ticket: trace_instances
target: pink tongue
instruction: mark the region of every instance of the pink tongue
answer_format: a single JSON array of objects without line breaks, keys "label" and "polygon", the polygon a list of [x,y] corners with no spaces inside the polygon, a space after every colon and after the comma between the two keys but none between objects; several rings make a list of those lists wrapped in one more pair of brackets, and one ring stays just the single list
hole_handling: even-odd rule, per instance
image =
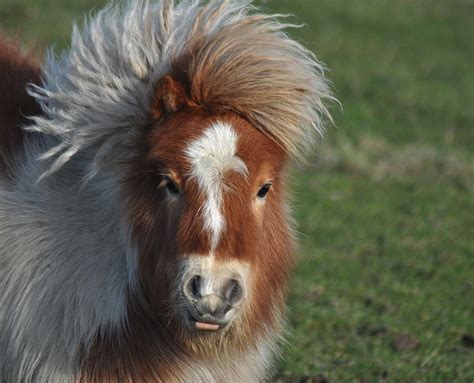
[{"label": "pink tongue", "polygon": [[219,329],[219,325],[217,324],[213,324],[201,322],[196,322],[195,325],[196,329],[201,330],[211,331],[215,331]]}]

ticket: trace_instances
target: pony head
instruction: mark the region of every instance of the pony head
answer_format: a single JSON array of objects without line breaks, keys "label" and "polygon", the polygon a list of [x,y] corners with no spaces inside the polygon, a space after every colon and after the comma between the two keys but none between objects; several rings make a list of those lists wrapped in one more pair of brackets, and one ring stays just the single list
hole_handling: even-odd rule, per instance
[{"label": "pony head", "polygon": [[139,273],[149,295],[160,312],[170,314],[178,323],[186,339],[204,335],[202,330],[216,330],[217,337],[238,330],[242,342],[244,333],[253,337],[255,328],[276,325],[275,310],[282,310],[283,290],[292,261],[292,236],[286,209],[285,174],[287,156],[283,148],[243,117],[234,112],[210,110],[204,105],[189,98],[184,87],[170,77],[165,77],[158,84],[152,114],[158,118],[142,136],[139,153],[127,180],[128,208],[135,238],[140,247]]}]

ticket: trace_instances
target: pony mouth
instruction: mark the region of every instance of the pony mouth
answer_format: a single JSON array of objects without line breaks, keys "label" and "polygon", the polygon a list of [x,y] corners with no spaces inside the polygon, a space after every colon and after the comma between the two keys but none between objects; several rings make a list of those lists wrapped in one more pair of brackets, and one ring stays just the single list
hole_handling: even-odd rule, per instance
[{"label": "pony mouth", "polygon": [[206,332],[214,333],[212,332],[219,332],[223,330],[228,326],[229,322],[225,321],[219,321],[209,317],[200,318],[196,318],[192,313],[188,312],[187,315],[187,322],[189,327],[196,331],[201,333]]},{"label": "pony mouth", "polygon": [[211,323],[196,321],[195,323],[195,327],[197,330],[206,331],[215,331],[219,330],[219,326],[220,325]]}]

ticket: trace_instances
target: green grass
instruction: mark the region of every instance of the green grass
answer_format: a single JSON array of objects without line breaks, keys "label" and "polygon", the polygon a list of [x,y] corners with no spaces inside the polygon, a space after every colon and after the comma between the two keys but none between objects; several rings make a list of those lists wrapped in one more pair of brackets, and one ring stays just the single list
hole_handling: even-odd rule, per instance
[{"label": "green grass", "polygon": [[[264,7],[273,11],[296,14],[294,20],[308,25],[292,32],[324,61],[343,109],[333,105],[337,128],[329,130],[312,165],[294,174],[295,206],[302,238],[299,264],[290,293],[290,334],[278,372],[281,381],[310,381],[324,378],[330,381],[451,382],[474,382],[474,351],[462,342],[463,335],[474,335],[474,107],[474,2],[466,0],[273,0],[264,3]],[[100,7],[101,1],[0,0],[0,28],[40,47],[56,42],[60,48],[67,45],[72,20],[88,10]],[[401,336],[411,340],[411,345],[395,347]]]}]

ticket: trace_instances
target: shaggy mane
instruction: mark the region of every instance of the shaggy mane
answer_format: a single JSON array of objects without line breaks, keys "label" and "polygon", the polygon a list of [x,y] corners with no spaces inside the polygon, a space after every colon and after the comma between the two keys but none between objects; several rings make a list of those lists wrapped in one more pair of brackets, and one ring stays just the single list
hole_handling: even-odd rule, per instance
[{"label": "shaggy mane", "polygon": [[42,159],[55,158],[45,176],[56,171],[78,152],[85,149],[91,149],[93,158],[89,176],[94,176],[104,162],[133,155],[131,146],[143,126],[150,122],[150,105],[156,84],[164,75],[172,75],[183,82],[192,100],[213,112],[233,111],[243,116],[283,147],[288,154],[297,159],[303,159],[317,136],[323,132],[323,120],[330,117],[324,103],[332,97],[321,66],[312,53],[286,35],[284,30],[291,25],[280,22],[277,16],[262,15],[246,0],[184,0],[175,5],[173,0],[162,0],[157,2],[129,1],[123,6],[112,5],[85,21],[82,32],[75,26],[70,49],[57,58],[50,52],[46,61],[42,86],[34,86],[29,90],[42,106],[45,116],[33,118],[34,124],[28,129],[56,136],[60,143],[43,155]]}]

